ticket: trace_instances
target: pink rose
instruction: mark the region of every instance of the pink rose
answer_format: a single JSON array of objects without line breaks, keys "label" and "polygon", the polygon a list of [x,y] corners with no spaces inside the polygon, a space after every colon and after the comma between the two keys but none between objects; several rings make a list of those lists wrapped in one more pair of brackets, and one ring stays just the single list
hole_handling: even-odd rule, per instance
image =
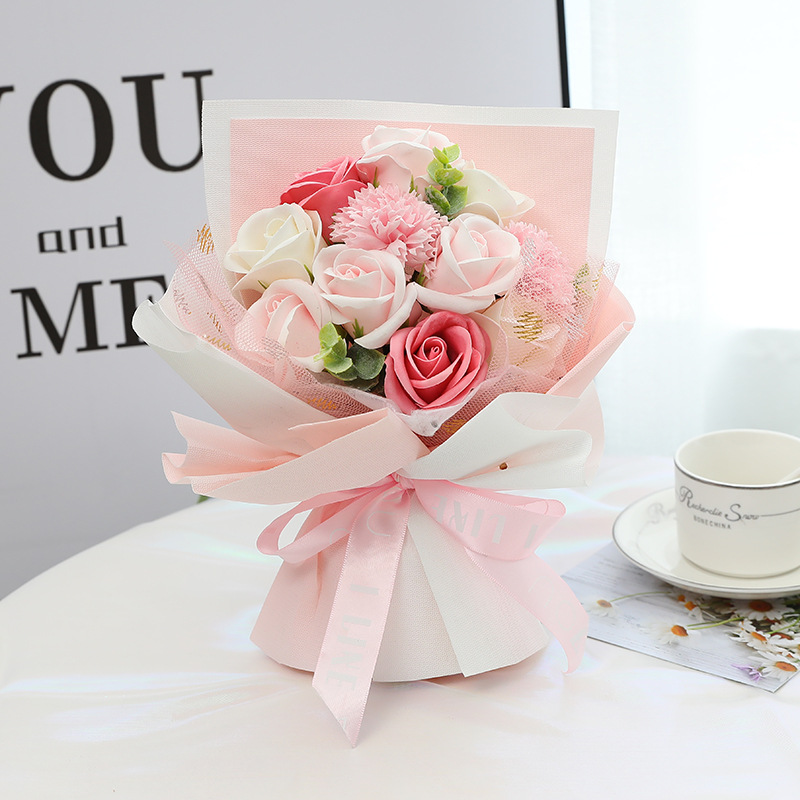
[{"label": "pink rose", "polygon": [[324,325],[331,321],[331,312],[315,286],[299,279],[275,280],[247,311],[263,326],[266,336],[281,344],[291,356],[309,370],[319,373],[323,368],[323,361],[313,359],[320,351],[319,332]]},{"label": "pink rose", "polygon": [[432,266],[426,270],[426,282],[418,291],[419,302],[431,309],[452,311],[464,314],[485,309],[495,300],[495,296],[505,294],[512,286],[520,256],[520,245],[517,237],[484,216],[466,214],[456,218],[442,230],[439,240],[439,251]]},{"label": "pink rose", "polygon": [[407,321],[415,305],[417,284],[406,284],[404,265],[396,256],[386,251],[366,250],[339,245],[331,245],[320,252],[313,264],[314,284],[331,307],[334,323],[343,325],[361,346],[372,349],[384,346],[396,330]]},{"label": "pink rose", "polygon": [[349,198],[366,185],[359,175],[356,166],[356,160],[349,157],[343,157],[328,163],[317,169],[300,175],[280,197],[281,203],[295,203],[307,210],[313,210],[319,213],[323,227],[323,236],[329,241],[333,215],[346,205]]},{"label": "pink rose", "polygon": [[490,352],[489,335],[472,319],[449,311],[433,313],[415,327],[398,330],[390,339],[390,351],[386,361],[385,395],[397,405],[403,413],[410,413],[419,408],[441,408],[458,404],[466,400],[472,391],[478,388],[486,377]]}]

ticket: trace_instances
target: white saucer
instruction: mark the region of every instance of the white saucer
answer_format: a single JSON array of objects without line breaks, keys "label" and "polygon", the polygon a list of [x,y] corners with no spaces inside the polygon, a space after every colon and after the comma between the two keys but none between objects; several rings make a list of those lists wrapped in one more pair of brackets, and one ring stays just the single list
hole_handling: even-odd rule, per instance
[{"label": "white saucer", "polygon": [[674,512],[675,501],[674,490],[669,488],[644,497],[624,510],[618,517],[613,526],[613,538],[622,554],[640,568],[675,586],[701,594],[731,598],[763,598],[787,596],[800,593],[800,568],[777,576],[754,578],[740,578],[716,574],[703,569],[686,560],[679,552]]}]

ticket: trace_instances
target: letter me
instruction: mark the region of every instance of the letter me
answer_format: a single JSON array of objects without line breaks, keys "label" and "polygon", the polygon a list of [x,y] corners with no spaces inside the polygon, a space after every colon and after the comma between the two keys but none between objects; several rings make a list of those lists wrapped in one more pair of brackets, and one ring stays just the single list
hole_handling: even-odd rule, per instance
[{"label": "letter me", "polygon": [[77,349],[77,352],[83,352],[108,349],[108,345],[99,344],[93,291],[95,286],[100,285],[101,281],[90,281],[77,284],[62,333],[59,332],[36,288],[31,287],[11,290],[21,296],[27,350],[23,353],[18,353],[17,358],[42,357],[42,352],[33,350],[28,308],[30,304],[40,321],[56,353],[61,353],[76,306],[80,299],[83,315],[85,346]]},{"label": "letter me", "polygon": [[[151,282],[158,284],[164,293],[167,287],[165,276],[159,275],[154,275],[145,277],[120,279],[110,281],[110,283],[119,285],[121,294],[122,309],[125,326],[125,341],[117,344],[117,348],[129,347],[143,345],[144,343],[137,335],[132,327],[132,317],[139,303],[136,292],[136,283]],[[153,296],[148,296],[149,301],[154,302]]]}]

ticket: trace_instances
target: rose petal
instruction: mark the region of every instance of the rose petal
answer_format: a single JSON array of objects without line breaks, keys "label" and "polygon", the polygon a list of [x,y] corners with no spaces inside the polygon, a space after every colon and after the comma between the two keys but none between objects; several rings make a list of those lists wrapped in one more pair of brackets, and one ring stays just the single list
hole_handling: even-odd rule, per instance
[{"label": "rose petal", "polygon": [[[461,168],[464,176],[460,184],[468,187],[468,196],[469,204],[482,204],[489,207],[504,222],[522,215],[534,206],[533,200],[517,192],[513,192],[497,177],[483,170],[468,168]],[[462,213],[468,213],[466,207]]]},{"label": "rose petal", "polygon": [[403,300],[387,317],[386,321],[361,337],[354,339],[357,344],[369,349],[376,349],[382,347],[388,343],[395,332],[413,315],[417,300],[417,284],[406,284]]},{"label": "rose petal", "polygon": [[301,281],[310,285],[310,279],[306,268],[295,260],[287,259],[265,264],[243,275],[233,286],[233,290],[241,299],[243,304],[248,308],[253,305],[273,282],[288,279]]},{"label": "rose petal", "polygon": [[249,314],[264,326],[265,335],[281,344],[292,357],[311,371],[318,372],[323,369],[323,363],[313,358],[319,351],[319,331],[331,318],[330,311],[316,287],[303,280],[290,279],[274,281],[249,310]]},{"label": "rose petal", "polygon": [[297,203],[305,209],[317,212],[321,219],[323,236],[329,240],[333,216],[345,205],[350,197],[365,186],[365,182],[361,180],[357,172],[355,159],[344,157],[330,162],[317,169],[300,175],[281,195],[281,203]]},{"label": "rose petal", "polygon": [[483,310],[496,300],[494,293],[490,294],[467,293],[455,295],[434,291],[427,287],[421,287],[418,291],[418,297],[421,304],[434,311],[446,313],[455,313],[464,315]]}]

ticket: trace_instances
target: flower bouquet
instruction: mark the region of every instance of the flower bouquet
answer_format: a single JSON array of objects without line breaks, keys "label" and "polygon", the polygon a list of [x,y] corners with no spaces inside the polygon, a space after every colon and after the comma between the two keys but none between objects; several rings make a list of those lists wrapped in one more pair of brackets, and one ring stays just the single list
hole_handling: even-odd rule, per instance
[{"label": "flower bouquet", "polygon": [[[178,252],[178,268],[163,300],[138,309],[134,328],[211,404],[231,429],[175,416],[187,444],[186,455],[164,455],[166,476],[205,495],[264,504],[298,503],[261,532],[257,547],[284,559],[253,632],[253,641],[281,664],[315,672],[312,683],[355,744],[372,680],[403,681],[460,673],[470,675],[518,662],[544,646],[546,627],[564,647],[570,670],[579,664],[586,627],[585,613],[566,585],[534,552],[564,510],[558,502],[505,493],[584,484],[602,448],[602,422],[591,380],[631,327],[631,309],[613,285],[614,272],[605,261],[616,117],[608,112],[440,107],[402,104],[274,101],[205,104],[203,130],[209,220],[188,252]],[[280,547],[281,532],[300,525],[292,542]]]}]

